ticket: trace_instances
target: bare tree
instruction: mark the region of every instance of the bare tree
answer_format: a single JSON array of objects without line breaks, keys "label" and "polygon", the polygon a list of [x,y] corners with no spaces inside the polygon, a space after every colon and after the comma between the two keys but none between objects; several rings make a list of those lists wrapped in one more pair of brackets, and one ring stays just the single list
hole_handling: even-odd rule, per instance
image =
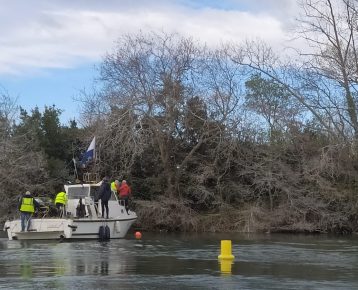
[{"label": "bare tree", "polygon": [[[270,80],[262,78],[260,74],[253,74],[246,82],[246,100],[245,105],[252,111],[263,117],[268,125],[269,129],[269,137],[271,141],[273,141],[289,128],[289,124],[299,122],[299,115],[302,109],[299,103],[291,98],[285,89],[280,85]],[[278,134],[278,136],[274,135]]]},{"label": "bare tree", "polygon": [[10,138],[11,134],[11,129],[16,117],[17,111],[16,99],[13,99],[5,89],[2,89],[2,91],[0,94],[0,128],[1,140],[5,143]]},{"label": "bare tree", "polygon": [[333,138],[344,137],[339,135],[342,131],[337,129],[337,125],[334,112],[327,110],[333,106],[328,107],[322,103],[322,89],[319,85],[320,81],[315,74],[302,68],[297,62],[292,62],[291,60],[281,59],[278,56],[271,48],[264,43],[260,42],[246,42],[245,45],[238,47],[233,47],[231,53],[233,61],[237,64],[248,68],[253,73],[260,73],[266,78],[279,85],[291,102],[298,102],[306,112],[304,120],[315,119],[321,125],[322,131],[324,131]]},{"label": "bare tree", "polygon": [[347,0],[332,1],[328,0],[303,0],[301,4],[303,13],[299,19],[298,35],[306,41],[308,50],[299,52],[300,58],[296,61],[285,60],[274,53],[269,47],[262,43],[247,42],[245,46],[235,49],[233,58],[236,63],[245,65],[262,74],[284,88],[290,97],[302,104],[314,119],[318,121],[325,130],[333,137],[338,137],[347,141],[353,137],[357,139],[357,106],[356,102],[357,56],[355,47],[357,31],[357,15],[355,7],[355,2]]},{"label": "bare tree", "polygon": [[312,70],[317,74],[332,81],[341,87],[344,98],[344,106],[349,118],[347,120],[354,131],[355,138],[358,137],[357,105],[354,95],[358,74],[358,68],[356,44],[357,40],[357,12],[355,6],[355,1],[345,0],[334,1],[328,0],[305,0],[301,2],[303,14],[299,21],[301,25],[300,34],[314,50],[312,53],[304,53],[312,58],[308,63],[308,69]]},{"label": "bare tree", "polygon": [[[196,153],[205,144],[212,140],[218,144],[223,136],[230,136],[229,131],[237,125],[237,110],[239,95],[239,85],[237,68],[230,61],[226,53],[218,51],[209,53],[206,48],[198,45],[192,39],[181,37],[175,34],[158,34],[153,33],[146,35],[126,36],[120,39],[113,53],[107,55],[101,67],[101,79],[104,90],[94,98],[101,99],[107,110],[102,112],[101,133],[104,149],[113,148],[117,153],[112,150],[112,156],[117,156],[118,168],[125,166],[127,171],[134,162],[134,156],[139,156],[148,143],[158,149],[162,169],[166,179],[166,190],[169,195],[181,193],[179,187],[181,175]],[[124,161],[129,159],[133,162]]]}]

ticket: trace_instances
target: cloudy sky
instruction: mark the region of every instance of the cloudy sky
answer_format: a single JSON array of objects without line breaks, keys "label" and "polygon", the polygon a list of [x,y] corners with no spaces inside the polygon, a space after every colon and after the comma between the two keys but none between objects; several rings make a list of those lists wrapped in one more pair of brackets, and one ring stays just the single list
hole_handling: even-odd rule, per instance
[{"label": "cloudy sky", "polygon": [[63,109],[63,122],[78,116],[77,111],[78,104],[73,100],[81,89],[90,87],[93,79],[97,74],[96,68],[105,53],[111,50],[116,39],[122,35],[142,31],[156,31],[177,32],[186,36],[191,36],[212,46],[227,41],[239,42],[247,38],[260,38],[276,46],[281,45],[288,37],[287,33],[297,12],[297,8],[295,0],[179,0],[166,1],[162,0],[33,0],[0,0],[0,86],[11,95],[18,98],[18,104],[27,109],[55,104],[58,108]]}]

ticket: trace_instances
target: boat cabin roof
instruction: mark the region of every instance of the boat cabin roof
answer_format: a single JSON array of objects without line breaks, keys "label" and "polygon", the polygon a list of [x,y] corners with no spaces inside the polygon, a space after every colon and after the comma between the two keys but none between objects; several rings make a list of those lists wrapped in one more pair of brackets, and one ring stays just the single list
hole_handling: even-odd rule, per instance
[{"label": "boat cabin roof", "polygon": [[64,187],[69,199],[77,199],[81,198],[90,197],[95,198],[96,194],[99,189],[101,183],[97,183],[99,184],[83,184],[65,185]]},{"label": "boat cabin roof", "polygon": [[[66,185],[64,186],[69,200],[74,199],[78,200],[78,199],[82,198],[83,200],[85,197],[89,197],[93,200],[96,200],[98,197],[98,193],[101,183],[100,181],[99,183],[95,184],[74,184]],[[113,192],[112,192],[110,200],[117,200],[117,198]]]}]

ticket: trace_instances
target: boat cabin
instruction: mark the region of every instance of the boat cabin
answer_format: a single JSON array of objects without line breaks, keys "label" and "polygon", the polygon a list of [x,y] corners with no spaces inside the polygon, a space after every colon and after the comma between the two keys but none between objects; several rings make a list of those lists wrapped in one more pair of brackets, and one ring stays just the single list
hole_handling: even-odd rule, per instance
[{"label": "boat cabin", "polygon": [[[98,199],[98,193],[101,182],[96,184],[85,184],[65,185],[65,190],[68,196],[68,200],[67,204],[66,213],[68,217],[79,218],[96,219],[102,217],[102,211],[101,200],[97,201]],[[112,191],[111,197],[108,203],[109,209],[109,218],[117,217],[125,213],[125,209],[124,206],[120,205],[117,195]]]}]

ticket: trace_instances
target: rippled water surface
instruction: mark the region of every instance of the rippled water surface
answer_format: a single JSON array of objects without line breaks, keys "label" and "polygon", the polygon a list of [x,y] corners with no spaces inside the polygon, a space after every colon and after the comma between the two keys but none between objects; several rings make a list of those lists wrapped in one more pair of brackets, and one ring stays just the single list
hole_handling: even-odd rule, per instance
[{"label": "rippled water surface", "polygon": [[[0,289],[7,289],[171,289],[345,289],[358,289],[358,237],[283,235],[202,234],[198,235],[192,234],[184,235],[143,233],[143,240],[137,241],[130,235],[125,239],[106,242],[90,241],[61,242],[53,241],[9,241],[4,238],[0,240]],[[221,239],[231,239],[233,243],[233,254],[235,258],[230,273],[222,272],[217,259]]]}]

